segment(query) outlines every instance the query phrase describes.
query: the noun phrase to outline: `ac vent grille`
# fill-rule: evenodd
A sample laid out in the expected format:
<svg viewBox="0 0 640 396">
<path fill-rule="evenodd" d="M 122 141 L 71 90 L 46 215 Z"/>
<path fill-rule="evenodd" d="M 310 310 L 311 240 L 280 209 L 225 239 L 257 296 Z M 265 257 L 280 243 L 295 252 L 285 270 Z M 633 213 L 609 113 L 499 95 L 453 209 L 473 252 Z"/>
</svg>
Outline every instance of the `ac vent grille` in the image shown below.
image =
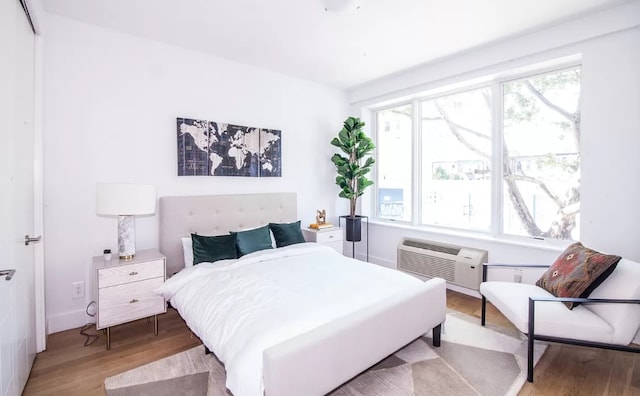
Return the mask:
<svg viewBox="0 0 640 396">
<path fill-rule="evenodd" d="M 455 260 L 446 259 L 437 257 L 429 257 L 426 263 L 424 254 L 407 251 L 401 251 L 400 254 L 401 263 L 402 263 L 401 269 L 410 272 L 420 275 L 427 275 L 431 277 L 439 277 L 444 279 L 449 282 L 454 282 L 455 278 Z"/>
<path fill-rule="evenodd" d="M 488 251 L 469 247 L 442 244 L 438 242 L 411 238 L 404 238 L 399 244 L 397 249 L 398 269 L 421 276 L 442 278 L 449 283 L 475 290 L 478 290 L 481 282 L 482 263 L 488 262 Z"/>
<path fill-rule="evenodd" d="M 456 255 L 460 252 L 460 248 L 431 244 L 423 241 L 413 240 L 408 239 L 403 241 L 403 246 L 410 246 L 416 248 L 428 250 L 447 254 Z"/>
</svg>

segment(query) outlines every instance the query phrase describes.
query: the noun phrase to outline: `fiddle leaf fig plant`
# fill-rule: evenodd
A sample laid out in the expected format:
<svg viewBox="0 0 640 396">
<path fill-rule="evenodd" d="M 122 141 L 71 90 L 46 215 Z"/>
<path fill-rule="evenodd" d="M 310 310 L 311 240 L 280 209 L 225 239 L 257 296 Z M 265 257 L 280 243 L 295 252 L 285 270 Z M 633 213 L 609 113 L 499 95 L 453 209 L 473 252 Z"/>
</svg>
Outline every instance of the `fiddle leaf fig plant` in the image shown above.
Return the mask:
<svg viewBox="0 0 640 396">
<path fill-rule="evenodd" d="M 355 217 L 357 199 L 363 195 L 365 189 L 374 184 L 372 180 L 367 179 L 366 175 L 370 172 L 375 161 L 369 154 L 376 148 L 371 138 L 366 135 L 363 131 L 365 123 L 356 117 L 349 117 L 344 121 L 343 128 L 339 131 L 338 136 L 332 139 L 331 144 L 339 148 L 344 155 L 336 153 L 332 156 L 331 161 L 335 164 L 337 172 L 336 183 L 341 189 L 339 197 L 350 200 L 350 218 Z"/>
</svg>

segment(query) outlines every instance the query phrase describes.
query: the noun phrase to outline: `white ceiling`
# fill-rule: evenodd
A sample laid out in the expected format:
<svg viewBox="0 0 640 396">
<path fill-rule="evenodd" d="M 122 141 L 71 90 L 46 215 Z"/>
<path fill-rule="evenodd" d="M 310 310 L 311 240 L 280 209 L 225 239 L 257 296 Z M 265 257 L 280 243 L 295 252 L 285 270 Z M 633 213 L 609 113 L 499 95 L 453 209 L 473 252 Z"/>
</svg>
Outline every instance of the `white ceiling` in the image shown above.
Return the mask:
<svg viewBox="0 0 640 396">
<path fill-rule="evenodd" d="M 321 0 L 42 0 L 45 10 L 80 21 L 168 43 L 341 88 L 348 88 L 478 46 L 531 31 L 581 15 L 624 3 L 624 0 L 359 0 L 360 10 L 339 15 L 326 12 Z"/>
</svg>

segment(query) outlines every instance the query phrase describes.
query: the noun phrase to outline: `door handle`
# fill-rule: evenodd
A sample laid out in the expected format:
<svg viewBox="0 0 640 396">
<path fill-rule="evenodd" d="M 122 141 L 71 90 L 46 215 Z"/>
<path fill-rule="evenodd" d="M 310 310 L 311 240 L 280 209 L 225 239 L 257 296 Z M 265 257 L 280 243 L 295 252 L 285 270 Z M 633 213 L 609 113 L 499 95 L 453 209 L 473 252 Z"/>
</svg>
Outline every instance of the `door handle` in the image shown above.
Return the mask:
<svg viewBox="0 0 640 396">
<path fill-rule="evenodd" d="M 38 242 L 41 240 L 41 236 L 33 237 L 29 237 L 29 235 L 25 235 L 25 245 L 28 246 L 30 242 L 31 243 Z"/>
<path fill-rule="evenodd" d="M 8 270 L 0 270 L 0 277 L 5 276 L 6 276 L 5 279 L 6 281 L 10 281 L 15 273 L 17 271 L 14 269 L 10 269 Z"/>
</svg>

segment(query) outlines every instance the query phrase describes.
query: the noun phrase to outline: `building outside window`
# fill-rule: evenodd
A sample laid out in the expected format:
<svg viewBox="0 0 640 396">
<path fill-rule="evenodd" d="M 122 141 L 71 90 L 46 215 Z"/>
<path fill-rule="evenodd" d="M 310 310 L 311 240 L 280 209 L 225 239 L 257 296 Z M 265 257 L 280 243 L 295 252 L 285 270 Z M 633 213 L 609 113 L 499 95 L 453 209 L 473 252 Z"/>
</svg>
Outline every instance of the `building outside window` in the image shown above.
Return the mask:
<svg viewBox="0 0 640 396">
<path fill-rule="evenodd" d="M 411 102 L 375 110 L 377 150 L 376 187 L 377 210 L 376 217 L 406 222 L 418 226 L 445 227 L 493 234 L 552 239 L 577 240 L 579 236 L 580 191 L 580 108 L 580 66 L 531 74 L 514 79 L 488 81 L 484 84 L 415 99 Z"/>
</svg>

